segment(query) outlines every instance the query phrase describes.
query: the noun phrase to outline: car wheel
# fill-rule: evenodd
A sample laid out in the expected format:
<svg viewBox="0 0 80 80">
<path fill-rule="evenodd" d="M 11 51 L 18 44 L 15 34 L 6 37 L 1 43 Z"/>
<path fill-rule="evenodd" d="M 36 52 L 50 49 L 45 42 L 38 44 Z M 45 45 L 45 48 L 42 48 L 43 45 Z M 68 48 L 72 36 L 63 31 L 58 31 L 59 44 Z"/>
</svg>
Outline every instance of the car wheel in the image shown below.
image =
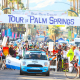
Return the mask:
<svg viewBox="0 0 80 80">
<path fill-rule="evenodd" d="M 23 73 L 20 67 L 20 75 L 23 75 Z"/>
<path fill-rule="evenodd" d="M 46 75 L 47 76 L 51 75 L 49 73 L 49 70 Z"/>
</svg>

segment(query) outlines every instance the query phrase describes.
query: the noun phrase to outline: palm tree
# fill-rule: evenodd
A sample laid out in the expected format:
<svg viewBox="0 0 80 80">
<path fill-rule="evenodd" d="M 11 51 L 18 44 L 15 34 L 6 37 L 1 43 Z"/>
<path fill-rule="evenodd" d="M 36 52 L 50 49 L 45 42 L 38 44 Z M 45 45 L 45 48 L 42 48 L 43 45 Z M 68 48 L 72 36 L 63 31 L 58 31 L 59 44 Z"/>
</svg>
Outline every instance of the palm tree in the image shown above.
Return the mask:
<svg viewBox="0 0 80 80">
<path fill-rule="evenodd" d="M 21 2 L 21 0 L 16 0 L 17 6 L 17 10 L 19 10 L 19 5 Z M 19 28 L 19 23 L 18 26 Z"/>
<path fill-rule="evenodd" d="M 75 12 L 75 0 L 73 0 L 73 9 Z"/>
<path fill-rule="evenodd" d="M 51 39 L 55 41 L 57 39 L 55 38 L 59 36 L 59 34 L 60 28 L 56 26 L 49 25 L 48 28 L 49 26 L 49 33 L 51 33 L 52 37 Z M 54 35 L 54 40 L 53 38 Z"/>
<path fill-rule="evenodd" d="M 24 7 L 24 4 L 22 2 L 20 5 L 21 11 Z"/>
<path fill-rule="evenodd" d="M 3 0 L 2 1 L 2 10 L 3 8 Z"/>
<path fill-rule="evenodd" d="M 19 4 L 21 4 L 21 0 L 16 0 L 17 6 L 18 11 L 19 9 Z"/>
<path fill-rule="evenodd" d="M 78 12 L 78 4 L 79 0 L 77 0 L 77 14 Z"/>
</svg>

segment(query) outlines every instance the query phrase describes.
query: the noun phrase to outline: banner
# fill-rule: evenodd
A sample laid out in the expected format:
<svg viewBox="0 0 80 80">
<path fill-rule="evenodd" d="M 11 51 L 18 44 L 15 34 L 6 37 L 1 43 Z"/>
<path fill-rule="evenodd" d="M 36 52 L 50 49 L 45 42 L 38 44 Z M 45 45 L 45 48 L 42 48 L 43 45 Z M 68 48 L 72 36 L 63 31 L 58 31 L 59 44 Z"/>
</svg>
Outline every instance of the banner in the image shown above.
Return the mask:
<svg viewBox="0 0 80 80">
<path fill-rule="evenodd" d="M 6 67 L 10 69 L 15 69 L 20 70 L 20 62 L 21 64 L 20 60 L 17 59 L 12 57 L 7 57 L 6 60 Z"/>
<path fill-rule="evenodd" d="M 11 10 L 11 14 L 17 14 L 26 15 L 39 16 L 68 16 L 68 12 L 66 11 L 38 11 L 34 10 L 36 11 L 26 10 L 13 10 L 15 11 Z"/>
<path fill-rule="evenodd" d="M 71 31 L 68 31 L 68 39 L 71 40 Z"/>
<path fill-rule="evenodd" d="M 49 42 L 49 50 L 47 51 L 53 51 L 53 48 L 54 44 L 53 46 L 54 42 Z"/>
<path fill-rule="evenodd" d="M 74 34 L 74 38 L 77 38 L 77 34 Z"/>
<path fill-rule="evenodd" d="M 15 38 L 17 38 L 17 32 L 15 35 Z"/>
<path fill-rule="evenodd" d="M 74 33 L 72 33 L 72 39 L 74 39 Z"/>
<path fill-rule="evenodd" d="M 20 39 L 21 38 L 21 34 L 19 34 Z"/>
<path fill-rule="evenodd" d="M 7 41 L 7 37 L 4 36 L 2 43 L 2 46 L 6 46 Z"/>
<path fill-rule="evenodd" d="M 2 33 L 2 37 L 6 36 L 5 35 L 5 30 L 3 28 Z"/>
<path fill-rule="evenodd" d="M 3 53 L 6 57 L 9 53 L 9 47 L 3 47 Z"/>
<path fill-rule="evenodd" d="M 14 39 L 15 37 L 15 32 L 14 34 Z"/>
<path fill-rule="evenodd" d="M 20 24 L 38 24 L 51 25 L 62 25 L 75 26 L 80 26 L 80 21 L 79 23 L 80 19 L 79 17 L 65 17 L 51 16 L 35 16 L 27 15 L 29 16 L 25 15 L 17 15 L 7 14 L 3 14 L 5 15 L 0 15 L 0 23 L 7 23 Z M 6 20 L 5 18 L 6 16 Z"/>
<path fill-rule="evenodd" d="M 10 37 L 11 37 L 11 29 L 8 29 L 7 32 L 7 36 Z"/>
<path fill-rule="evenodd" d="M 5 35 L 7 38 L 7 30 L 5 30 Z"/>
<path fill-rule="evenodd" d="M 14 32 L 12 32 L 12 38 L 14 38 Z"/>
</svg>

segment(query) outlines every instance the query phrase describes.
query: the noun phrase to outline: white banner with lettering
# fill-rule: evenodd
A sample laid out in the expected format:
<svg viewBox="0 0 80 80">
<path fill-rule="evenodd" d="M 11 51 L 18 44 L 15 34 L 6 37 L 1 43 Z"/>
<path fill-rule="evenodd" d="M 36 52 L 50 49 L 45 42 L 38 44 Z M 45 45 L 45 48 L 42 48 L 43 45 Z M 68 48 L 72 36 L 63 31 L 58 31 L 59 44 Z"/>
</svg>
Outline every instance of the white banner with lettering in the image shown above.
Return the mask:
<svg viewBox="0 0 80 80">
<path fill-rule="evenodd" d="M 36 15 L 43 16 L 68 16 L 68 11 L 42 11 L 30 10 L 11 10 L 11 14 L 16 14 L 27 15 L 38 16 Z"/>
<path fill-rule="evenodd" d="M 5 15 L 0 15 L 0 23 L 11 23 L 15 24 L 13 23 L 20 24 L 38 24 L 51 25 L 62 25 L 75 26 L 80 26 L 80 18 L 78 17 L 65 17 L 51 16 L 39 16 L 25 15 L 21 15 L 15 14 L 17 15 L 13 14 L 3 14 Z"/>
</svg>

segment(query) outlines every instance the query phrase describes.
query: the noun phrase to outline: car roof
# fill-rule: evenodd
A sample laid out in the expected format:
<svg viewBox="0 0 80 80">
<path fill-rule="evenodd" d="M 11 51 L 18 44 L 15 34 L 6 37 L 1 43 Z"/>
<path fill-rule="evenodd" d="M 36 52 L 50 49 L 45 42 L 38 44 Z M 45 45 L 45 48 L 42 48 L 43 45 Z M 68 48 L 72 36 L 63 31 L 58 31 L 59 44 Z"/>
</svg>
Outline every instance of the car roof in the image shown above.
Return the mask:
<svg viewBox="0 0 80 80">
<path fill-rule="evenodd" d="M 28 52 L 38 52 L 40 53 L 44 52 L 44 53 L 46 52 L 39 49 L 32 49 L 27 51 Z"/>
</svg>

